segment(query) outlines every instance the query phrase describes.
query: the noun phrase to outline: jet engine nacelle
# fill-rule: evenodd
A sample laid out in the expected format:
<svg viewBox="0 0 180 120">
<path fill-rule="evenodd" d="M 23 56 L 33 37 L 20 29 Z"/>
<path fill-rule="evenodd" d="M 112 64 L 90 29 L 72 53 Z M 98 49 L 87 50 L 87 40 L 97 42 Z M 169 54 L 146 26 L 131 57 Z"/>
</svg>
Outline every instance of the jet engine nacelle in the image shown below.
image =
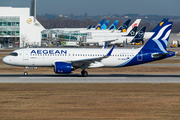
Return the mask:
<svg viewBox="0 0 180 120">
<path fill-rule="evenodd" d="M 56 73 L 71 73 L 72 69 L 72 63 L 60 62 L 55 62 L 54 71 Z"/>
</svg>

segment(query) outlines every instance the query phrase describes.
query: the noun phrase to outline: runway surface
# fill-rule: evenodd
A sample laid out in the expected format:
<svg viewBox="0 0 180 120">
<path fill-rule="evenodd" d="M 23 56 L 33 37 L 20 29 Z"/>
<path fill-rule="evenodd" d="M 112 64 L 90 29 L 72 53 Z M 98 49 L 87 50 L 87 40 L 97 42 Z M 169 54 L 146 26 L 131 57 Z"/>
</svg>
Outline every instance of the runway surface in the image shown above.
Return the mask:
<svg viewBox="0 0 180 120">
<path fill-rule="evenodd" d="M 50 74 L 31 74 L 27 76 L 25 76 L 21 74 L 0 74 L 0 83 L 150 83 L 154 84 L 167 83 L 180 83 L 180 75 L 176 74 L 153 74 L 155 75 L 149 74 L 91 74 L 87 77 L 83 77 L 79 74 L 62 75 Z"/>
</svg>

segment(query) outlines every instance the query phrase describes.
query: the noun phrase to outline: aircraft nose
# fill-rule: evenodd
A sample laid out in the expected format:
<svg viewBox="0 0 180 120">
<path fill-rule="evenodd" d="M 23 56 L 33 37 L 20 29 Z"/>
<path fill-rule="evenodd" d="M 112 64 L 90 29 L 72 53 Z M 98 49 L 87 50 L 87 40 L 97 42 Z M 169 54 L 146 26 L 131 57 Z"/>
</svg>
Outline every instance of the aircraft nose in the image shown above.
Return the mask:
<svg viewBox="0 0 180 120">
<path fill-rule="evenodd" d="M 7 58 L 9 57 L 4 57 L 2 61 L 6 64 L 8 64 L 9 59 Z"/>
</svg>

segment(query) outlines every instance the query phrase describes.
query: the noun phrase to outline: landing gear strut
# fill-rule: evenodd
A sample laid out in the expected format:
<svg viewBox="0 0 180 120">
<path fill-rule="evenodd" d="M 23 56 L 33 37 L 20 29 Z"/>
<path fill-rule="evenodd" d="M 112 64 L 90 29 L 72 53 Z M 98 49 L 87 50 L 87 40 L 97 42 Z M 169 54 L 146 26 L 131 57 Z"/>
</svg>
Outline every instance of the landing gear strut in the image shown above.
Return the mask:
<svg viewBox="0 0 180 120">
<path fill-rule="evenodd" d="M 88 72 L 84 70 L 82 70 L 81 73 L 83 77 L 84 77 L 88 76 Z"/>
<path fill-rule="evenodd" d="M 24 75 L 27 76 L 28 74 L 28 67 L 25 67 L 25 70 Z"/>
</svg>

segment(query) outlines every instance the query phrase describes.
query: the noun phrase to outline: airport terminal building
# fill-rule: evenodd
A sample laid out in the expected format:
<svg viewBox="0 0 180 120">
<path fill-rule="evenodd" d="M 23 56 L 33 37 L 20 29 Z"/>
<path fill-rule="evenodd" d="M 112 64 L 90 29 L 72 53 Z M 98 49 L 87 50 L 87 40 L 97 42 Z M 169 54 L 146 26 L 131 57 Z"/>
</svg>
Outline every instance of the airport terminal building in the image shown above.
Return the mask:
<svg viewBox="0 0 180 120">
<path fill-rule="evenodd" d="M 35 45 L 40 46 L 41 44 L 41 31 L 45 30 L 45 28 L 38 22 L 34 16 L 30 16 L 30 8 L 20 8 L 4 7 L 0 7 L 0 12 L 1 10 L 0 17 L 0 48 L 15 48 L 24 47 L 28 45 L 35 46 Z"/>
</svg>

